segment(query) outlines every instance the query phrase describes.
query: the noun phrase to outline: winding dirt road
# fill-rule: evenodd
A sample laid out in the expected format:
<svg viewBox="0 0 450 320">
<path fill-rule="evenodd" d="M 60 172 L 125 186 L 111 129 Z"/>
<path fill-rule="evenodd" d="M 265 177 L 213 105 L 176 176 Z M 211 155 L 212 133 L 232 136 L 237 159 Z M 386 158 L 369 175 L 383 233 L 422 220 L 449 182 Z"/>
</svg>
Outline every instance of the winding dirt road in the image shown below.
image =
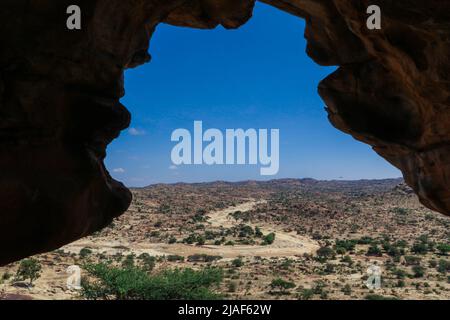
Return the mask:
<svg viewBox="0 0 450 320">
<path fill-rule="evenodd" d="M 279 228 L 262 224 L 245 223 L 254 228 L 258 226 L 265 235 L 273 231 L 276 235 L 275 240 L 273 244 L 264 246 L 260 245 L 236 245 L 232 246 L 216 245 L 205 245 L 201 246 L 178 243 L 174 244 L 160 243 L 151 243 L 141 242 L 141 243 L 122 241 L 111 241 L 104 239 L 95 239 L 94 241 L 86 239 L 81 240 L 64 247 L 63 249 L 70 252 L 77 253 L 84 247 L 89 247 L 95 252 L 106 252 L 112 254 L 123 251 L 123 248 L 129 248 L 130 251 L 138 255 L 142 253 L 147 253 L 154 256 L 163 255 L 180 255 L 186 257 L 195 254 L 202 254 L 222 256 L 223 258 L 252 257 L 258 256 L 263 257 L 288 257 L 301 255 L 305 253 L 312 253 L 319 249 L 318 243 L 309 238 L 298 235 L 294 232 L 286 232 Z M 208 213 L 208 223 L 214 228 L 229 228 L 239 224 L 230 214 L 237 211 L 246 212 L 251 210 L 261 202 L 253 200 L 225 209 Z"/>
</svg>

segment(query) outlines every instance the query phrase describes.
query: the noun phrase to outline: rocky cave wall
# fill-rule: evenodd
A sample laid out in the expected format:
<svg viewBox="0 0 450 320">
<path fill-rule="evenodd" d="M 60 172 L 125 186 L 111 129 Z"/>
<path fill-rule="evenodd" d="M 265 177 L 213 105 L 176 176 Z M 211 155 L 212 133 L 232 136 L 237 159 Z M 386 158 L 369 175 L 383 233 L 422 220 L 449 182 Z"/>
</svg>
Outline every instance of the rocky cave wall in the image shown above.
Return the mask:
<svg viewBox="0 0 450 320">
<path fill-rule="evenodd" d="M 130 123 L 130 114 L 119 100 L 124 95 L 123 74 L 125 69 L 138 66 L 151 60 L 148 49 L 152 34 L 159 23 L 196 28 L 213 28 L 221 24 L 226 28 L 237 28 L 251 18 L 254 0 L 2 0 L 0 4 L 0 156 L 1 173 L 0 186 L 0 264 L 5 264 L 33 254 L 52 250 L 101 229 L 126 210 L 131 202 L 131 194 L 123 185 L 110 177 L 103 163 L 106 147 Z M 450 60 L 450 2 L 438 0 L 262 0 L 266 3 L 306 20 L 307 54 L 320 65 L 339 65 L 339 69 L 320 83 L 319 91 L 325 102 L 331 123 L 337 128 L 372 146 L 376 152 L 402 171 L 406 180 L 427 207 L 445 214 L 450 215 Z M 382 30 L 369 31 L 366 27 L 366 8 L 371 4 L 378 4 L 382 9 Z M 66 27 L 66 8 L 74 3 L 82 8 L 82 29 L 69 31 Z"/>
</svg>

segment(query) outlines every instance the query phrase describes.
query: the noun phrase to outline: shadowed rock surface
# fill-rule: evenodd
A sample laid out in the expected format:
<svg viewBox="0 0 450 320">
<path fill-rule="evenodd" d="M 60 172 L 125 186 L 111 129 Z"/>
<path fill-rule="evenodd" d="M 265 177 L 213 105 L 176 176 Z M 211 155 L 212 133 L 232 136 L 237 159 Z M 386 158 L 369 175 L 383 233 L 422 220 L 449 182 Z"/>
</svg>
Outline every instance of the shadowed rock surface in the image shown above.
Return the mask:
<svg viewBox="0 0 450 320">
<path fill-rule="evenodd" d="M 111 178 L 103 163 L 106 147 L 130 123 L 130 114 L 118 100 L 124 95 L 123 76 L 124 69 L 138 66 L 149 61 L 148 47 L 151 36 L 157 25 L 162 22 L 184 27 L 213 28 L 220 24 L 227 28 L 237 28 L 251 17 L 254 0 L 2 0 L 0 6 L 0 42 L 0 163 L 2 170 L 0 181 L 0 265 L 32 254 L 51 250 L 103 228 L 128 208 L 132 194 L 120 183 Z M 370 31 L 366 27 L 366 9 L 373 1 L 335 0 L 263 0 L 276 7 L 307 20 L 308 55 L 321 65 L 337 65 L 342 66 L 320 84 L 319 91 L 326 104 L 330 120 L 335 127 L 372 146 L 375 151 L 402 171 L 406 180 L 427 207 L 448 215 L 450 211 L 450 3 L 442 0 L 377 0 L 383 12 L 383 30 Z M 66 30 L 66 8 L 74 3 L 82 8 L 82 31 Z"/>
</svg>

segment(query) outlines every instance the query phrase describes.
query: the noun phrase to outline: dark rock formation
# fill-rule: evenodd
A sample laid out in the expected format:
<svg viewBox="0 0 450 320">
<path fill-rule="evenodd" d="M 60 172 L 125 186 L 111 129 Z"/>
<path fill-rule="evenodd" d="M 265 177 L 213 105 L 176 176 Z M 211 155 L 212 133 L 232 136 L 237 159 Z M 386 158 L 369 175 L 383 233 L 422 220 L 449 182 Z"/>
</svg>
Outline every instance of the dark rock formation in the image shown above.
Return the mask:
<svg viewBox="0 0 450 320">
<path fill-rule="evenodd" d="M 213 28 L 220 24 L 227 28 L 237 28 L 251 17 L 254 0 L 2 0 L 0 4 L 0 131 L 0 162 L 2 170 L 0 181 L 0 265 L 32 254 L 51 250 L 100 229 L 126 210 L 131 200 L 131 194 L 124 186 L 110 177 L 103 164 L 106 147 L 129 124 L 130 115 L 118 100 L 124 95 L 123 71 L 149 61 L 148 46 L 155 27 L 161 22 L 196 28 Z M 383 30 L 369 31 L 366 27 L 366 7 L 374 1 L 360 0 L 265 0 L 263 1 L 307 20 L 308 54 L 320 65 L 337 65 L 342 66 L 321 83 L 319 90 L 327 105 L 331 122 L 338 128 L 373 146 L 375 151 L 403 171 L 407 183 L 413 188 L 425 205 L 444 214 L 450 214 L 450 37 L 450 2 L 440 0 L 377 0 L 383 11 Z M 66 7 L 77 3 L 82 9 L 82 31 L 66 30 Z"/>
</svg>

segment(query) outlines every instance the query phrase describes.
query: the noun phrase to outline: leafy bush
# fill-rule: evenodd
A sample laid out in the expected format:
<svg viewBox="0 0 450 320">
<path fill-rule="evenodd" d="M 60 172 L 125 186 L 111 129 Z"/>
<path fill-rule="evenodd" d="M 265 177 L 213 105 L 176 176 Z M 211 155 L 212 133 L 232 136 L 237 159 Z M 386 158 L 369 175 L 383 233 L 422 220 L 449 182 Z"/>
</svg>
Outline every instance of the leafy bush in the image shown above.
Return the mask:
<svg viewBox="0 0 450 320">
<path fill-rule="evenodd" d="M 314 294 L 313 290 L 311 289 L 302 289 L 300 293 L 299 298 L 302 300 L 309 300 L 313 298 Z"/>
<path fill-rule="evenodd" d="M 392 212 L 399 215 L 404 215 L 408 214 L 409 210 L 405 208 L 397 207 L 396 207 L 392 209 Z"/>
<path fill-rule="evenodd" d="M 416 265 L 420 264 L 421 260 L 421 258 L 420 257 L 410 256 L 405 256 L 405 261 L 408 266 L 415 265 Z"/>
<path fill-rule="evenodd" d="M 447 255 L 450 251 L 450 244 L 449 244 L 442 243 L 438 244 L 436 248 L 440 253 L 442 255 Z"/>
<path fill-rule="evenodd" d="M 260 228 L 259 227 L 255 227 L 255 236 L 259 238 L 263 237 L 263 234 Z"/>
<path fill-rule="evenodd" d="M 394 269 L 392 273 L 399 279 L 403 279 L 407 276 L 407 272 L 405 270 L 399 269 Z"/>
<path fill-rule="evenodd" d="M 198 236 L 197 239 L 197 245 L 201 246 L 205 244 L 205 238 L 202 236 Z"/>
<path fill-rule="evenodd" d="M 242 225 L 240 226 L 239 235 L 237 235 L 241 238 L 249 237 L 254 235 L 254 231 L 252 227 L 247 225 Z"/>
<path fill-rule="evenodd" d="M 170 237 L 168 242 L 169 244 L 173 244 L 177 242 L 177 239 L 176 238 L 172 236 L 173 237 Z"/>
<path fill-rule="evenodd" d="M 232 261 L 232 266 L 238 268 L 243 266 L 244 264 L 243 260 L 241 258 L 237 258 Z"/>
<path fill-rule="evenodd" d="M 341 262 L 346 263 L 349 265 L 352 265 L 353 263 L 353 262 L 352 258 L 348 255 L 344 256 L 341 260 Z"/>
<path fill-rule="evenodd" d="M 382 254 L 381 250 L 376 244 L 372 244 L 369 248 L 366 254 L 368 256 L 382 256 Z"/>
<path fill-rule="evenodd" d="M 195 255 L 188 256 L 187 260 L 190 262 L 211 262 L 216 261 L 222 259 L 222 257 L 220 256 L 216 256 L 204 254 L 193 254 Z"/>
<path fill-rule="evenodd" d="M 295 283 L 283 280 L 284 279 L 278 278 L 273 280 L 272 281 L 270 285 L 271 288 L 277 290 L 281 292 L 285 292 L 285 291 L 296 287 Z"/>
<path fill-rule="evenodd" d="M 428 245 L 426 243 L 422 242 L 416 242 L 418 243 L 414 243 L 411 249 L 412 252 L 416 254 L 426 254 L 428 251 Z"/>
<path fill-rule="evenodd" d="M 143 253 L 137 258 L 142 261 L 143 267 L 144 270 L 149 272 L 153 270 L 156 264 L 156 258 L 152 256 L 151 256 L 147 253 Z"/>
<path fill-rule="evenodd" d="M 358 241 L 352 240 L 336 240 L 335 243 L 335 249 L 339 254 L 338 250 L 340 251 L 344 250 L 346 251 L 342 253 L 344 253 L 348 251 L 353 251 L 357 242 Z"/>
<path fill-rule="evenodd" d="M 440 259 L 438 263 L 437 270 L 439 272 L 444 274 L 449 271 L 450 271 L 450 262 L 446 260 L 442 259 Z"/>
<path fill-rule="evenodd" d="M 89 248 L 85 247 L 80 250 L 79 255 L 81 258 L 85 258 L 91 254 L 92 254 L 92 250 Z"/>
<path fill-rule="evenodd" d="M 195 244 L 193 243 L 197 242 L 198 236 L 195 234 L 190 234 L 189 236 L 184 239 L 183 238 L 183 243 L 190 244 Z"/>
<path fill-rule="evenodd" d="M 375 241 L 370 237 L 366 236 L 364 236 L 358 240 L 357 241 L 358 244 L 371 244 Z"/>
<path fill-rule="evenodd" d="M 83 278 L 82 285 L 82 296 L 88 299 L 96 299 L 141 300 L 193 300 L 216 299 L 221 297 L 211 290 L 212 287 L 221 283 L 223 279 L 222 269 L 206 268 L 200 271 L 195 271 L 191 269 L 182 269 L 168 270 L 156 275 L 150 275 L 140 268 L 134 267 L 121 269 L 104 264 L 85 265 L 85 271 L 97 280 L 89 281 Z"/>
<path fill-rule="evenodd" d="M 263 237 L 263 245 L 269 245 L 273 244 L 274 240 L 275 242 L 275 237 L 276 237 L 275 233 L 269 233 L 269 234 Z"/>
<path fill-rule="evenodd" d="M 38 260 L 31 258 L 30 259 L 26 259 L 21 261 L 18 269 L 16 273 L 15 279 L 18 281 L 24 281 L 29 280 L 29 285 L 31 286 L 35 280 L 36 280 L 40 277 L 42 268 Z"/>
<path fill-rule="evenodd" d="M 318 249 L 317 253 L 316 253 L 318 257 L 321 261 L 325 261 L 328 259 L 334 259 L 335 255 L 335 253 L 333 249 L 327 246 L 326 246 Z"/>
<path fill-rule="evenodd" d="M 392 257 L 400 257 L 400 256 L 404 255 L 404 250 L 402 249 L 397 248 L 396 246 L 390 245 L 391 246 L 387 246 L 385 249 L 388 255 Z"/>
<path fill-rule="evenodd" d="M 125 258 L 122 263 L 122 266 L 125 268 L 129 268 L 134 266 L 135 264 L 135 255 L 133 254 L 128 254 Z"/>
<path fill-rule="evenodd" d="M 420 278 L 424 276 L 425 272 L 425 268 L 419 265 L 414 265 L 412 268 L 413 274 L 414 272 L 413 276 L 416 278 Z"/>
<path fill-rule="evenodd" d="M 186 259 L 182 256 L 178 255 L 171 255 L 167 256 L 167 261 L 171 262 L 175 262 L 179 261 L 182 262 Z"/>
</svg>

